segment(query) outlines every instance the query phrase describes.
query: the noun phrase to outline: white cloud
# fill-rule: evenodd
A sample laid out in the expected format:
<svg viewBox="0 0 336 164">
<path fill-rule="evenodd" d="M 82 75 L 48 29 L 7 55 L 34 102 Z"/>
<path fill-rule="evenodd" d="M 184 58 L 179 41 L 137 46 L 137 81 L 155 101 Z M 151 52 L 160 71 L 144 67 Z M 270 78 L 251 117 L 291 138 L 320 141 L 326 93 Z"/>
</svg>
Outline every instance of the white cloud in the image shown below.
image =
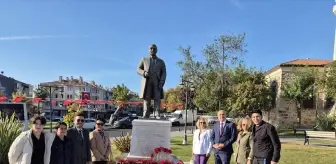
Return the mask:
<svg viewBox="0 0 336 164">
<path fill-rule="evenodd" d="M 1 37 L 0 35 L 0 41 L 7 41 L 24 40 L 41 39 L 58 38 L 68 38 L 73 36 L 71 35 L 33 35 L 27 36 L 29 35 L 25 36 L 24 35 L 22 36 L 5 36 Z"/>
<path fill-rule="evenodd" d="M 244 9 L 244 7 L 240 1 L 241 0 L 229 0 L 233 5 L 242 10 Z"/>
</svg>

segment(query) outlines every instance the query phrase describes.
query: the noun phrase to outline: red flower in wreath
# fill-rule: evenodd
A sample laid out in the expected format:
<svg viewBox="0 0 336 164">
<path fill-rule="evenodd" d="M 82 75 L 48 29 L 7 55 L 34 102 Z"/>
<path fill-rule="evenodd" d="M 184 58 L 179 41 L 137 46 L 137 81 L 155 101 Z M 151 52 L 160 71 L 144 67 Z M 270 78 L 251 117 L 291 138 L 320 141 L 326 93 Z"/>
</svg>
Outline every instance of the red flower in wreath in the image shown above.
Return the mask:
<svg viewBox="0 0 336 164">
<path fill-rule="evenodd" d="M 166 160 L 163 160 L 158 163 L 160 164 L 174 164 L 170 161 Z"/>
</svg>

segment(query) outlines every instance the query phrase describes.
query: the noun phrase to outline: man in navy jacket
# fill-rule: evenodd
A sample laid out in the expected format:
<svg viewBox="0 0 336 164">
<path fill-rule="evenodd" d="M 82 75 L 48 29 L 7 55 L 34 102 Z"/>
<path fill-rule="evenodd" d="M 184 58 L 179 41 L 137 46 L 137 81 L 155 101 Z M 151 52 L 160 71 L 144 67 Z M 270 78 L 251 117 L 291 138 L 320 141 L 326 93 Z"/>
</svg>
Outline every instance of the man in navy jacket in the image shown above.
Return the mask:
<svg viewBox="0 0 336 164">
<path fill-rule="evenodd" d="M 213 126 L 211 138 L 214 150 L 215 162 L 217 164 L 230 164 L 231 155 L 233 154 L 233 149 L 232 145 L 236 140 L 237 136 L 237 132 L 236 125 L 230 121 L 226 120 L 226 113 L 224 110 L 220 110 L 217 114 L 218 118 L 218 122 Z"/>
</svg>

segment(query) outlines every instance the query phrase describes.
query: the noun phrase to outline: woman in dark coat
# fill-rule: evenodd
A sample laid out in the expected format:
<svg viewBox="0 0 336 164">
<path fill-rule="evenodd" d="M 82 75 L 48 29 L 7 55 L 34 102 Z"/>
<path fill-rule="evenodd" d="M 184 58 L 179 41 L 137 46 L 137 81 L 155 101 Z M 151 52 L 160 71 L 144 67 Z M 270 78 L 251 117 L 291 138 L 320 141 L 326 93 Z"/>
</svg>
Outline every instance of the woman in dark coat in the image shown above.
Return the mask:
<svg viewBox="0 0 336 164">
<path fill-rule="evenodd" d="M 51 151 L 50 164 L 72 164 L 73 159 L 72 158 L 72 144 L 68 137 L 65 136 L 67 129 L 67 124 L 63 122 L 59 122 L 56 127 L 56 136 L 51 147 Z"/>
</svg>

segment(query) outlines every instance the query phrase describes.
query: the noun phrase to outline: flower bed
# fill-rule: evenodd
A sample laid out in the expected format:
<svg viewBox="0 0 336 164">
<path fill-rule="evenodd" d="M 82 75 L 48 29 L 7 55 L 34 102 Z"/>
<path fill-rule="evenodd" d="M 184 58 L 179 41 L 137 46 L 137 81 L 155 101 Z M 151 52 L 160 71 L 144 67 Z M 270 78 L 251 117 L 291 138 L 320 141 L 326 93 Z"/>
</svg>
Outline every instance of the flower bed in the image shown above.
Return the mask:
<svg viewBox="0 0 336 164">
<path fill-rule="evenodd" d="M 163 147 L 159 147 L 154 149 L 153 152 L 150 157 L 152 158 L 144 160 L 142 159 L 122 159 L 118 160 L 117 164 L 182 164 L 184 163 L 171 155 L 172 151 L 172 150 Z"/>
</svg>

